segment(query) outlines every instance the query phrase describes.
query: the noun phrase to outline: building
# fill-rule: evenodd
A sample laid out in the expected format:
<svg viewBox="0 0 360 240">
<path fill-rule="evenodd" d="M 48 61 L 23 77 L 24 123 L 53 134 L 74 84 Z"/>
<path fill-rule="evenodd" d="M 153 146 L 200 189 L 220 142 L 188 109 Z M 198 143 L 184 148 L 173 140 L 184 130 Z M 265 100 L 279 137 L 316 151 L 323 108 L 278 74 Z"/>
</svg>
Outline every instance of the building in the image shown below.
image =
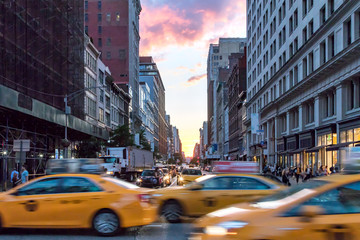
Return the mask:
<svg viewBox="0 0 360 240">
<path fill-rule="evenodd" d="M 172 127 L 170 119 L 170 115 L 167 115 L 165 116 L 167 128 L 167 157 L 168 159 L 173 158 L 175 152 L 174 145 L 174 140 L 173 136 Z"/>
<path fill-rule="evenodd" d="M 154 114 L 158 114 L 155 112 L 155 108 L 154 104 L 151 99 L 150 93 L 150 89 L 149 85 L 145 82 L 140 82 L 140 114 L 142 122 L 142 127 L 145 131 L 145 136 L 150 143 L 152 147 L 152 151 L 154 151 L 154 126 L 155 128 Z"/>
<path fill-rule="evenodd" d="M 199 162 L 200 156 L 200 147 L 199 143 L 196 143 L 194 147 L 193 154 L 193 158 L 198 159 Z"/>
<path fill-rule="evenodd" d="M 126 89 L 131 97 L 131 101 L 129 109 L 130 113 L 130 121 L 131 129 L 136 132 L 141 128 L 141 120 L 139 116 L 139 43 L 140 39 L 139 32 L 139 16 L 142 9 L 141 7 L 140 0 L 121 0 L 117 1 L 109 0 L 104 0 L 100 1 L 94 0 L 85 0 L 85 31 L 93 40 L 96 47 L 102 54 L 102 60 L 106 66 L 110 68 L 114 82 L 119 85 L 127 85 L 122 89 Z"/>
<path fill-rule="evenodd" d="M 248 142 L 249 158 L 263 163 L 277 164 L 283 167 L 299 166 L 303 169 L 309 164 L 315 171 L 322 165 L 341 169 L 344 156 L 343 146 L 354 146 L 360 139 L 360 97 L 359 67 L 360 63 L 359 52 L 360 48 L 359 19 L 360 2 L 355 0 L 343 1 L 326 0 L 280 1 L 271 0 L 265 3 L 253 0 L 247 0 L 247 22 L 248 40 L 247 63 L 248 72 L 247 81 L 247 114 L 246 123 L 249 130 L 247 134 Z"/>
<path fill-rule="evenodd" d="M 205 155 L 208 145 L 208 140 L 207 133 L 208 135 L 207 126 L 207 122 L 205 121 L 204 120 L 202 128 L 199 129 L 200 135 L 200 139 L 199 143 L 200 147 L 200 157 L 201 159 L 205 159 Z"/>
<path fill-rule="evenodd" d="M 92 129 L 94 133 L 109 132 L 119 126 L 128 123 L 129 116 L 128 115 L 128 107 L 130 100 L 130 96 L 118 85 L 114 83 L 109 68 L 104 64 L 100 58 L 101 54 L 95 47 L 88 36 L 85 35 L 84 83 L 85 88 L 84 105 L 85 120 L 92 125 Z"/>
<path fill-rule="evenodd" d="M 207 62 L 207 88 L 208 120 L 207 118 L 208 126 L 208 141 L 212 146 L 212 150 L 210 154 L 216 153 L 218 148 L 217 143 L 218 136 L 217 135 L 217 104 L 217 91 L 219 84 L 218 76 L 219 74 L 219 68 L 226 68 L 229 64 L 228 56 L 232 53 L 242 52 L 246 42 L 246 38 L 220 38 L 218 44 L 210 44 Z"/>
<path fill-rule="evenodd" d="M 150 91 L 150 98 L 154 105 L 154 145 L 158 150 L 161 155 L 165 158 L 167 154 L 167 127 L 165 117 L 165 89 L 161 77 L 160 73 L 155 62 L 154 62 L 152 57 L 147 57 L 143 56 L 145 57 L 140 57 L 140 81 L 148 84 Z"/>
<path fill-rule="evenodd" d="M 181 139 L 180 138 L 178 129 L 174 126 L 173 125 L 172 133 L 173 131 L 174 147 L 174 154 L 182 154 L 182 148 Z"/>
<path fill-rule="evenodd" d="M 243 126 L 242 120 L 243 116 L 242 111 L 246 97 L 246 48 L 244 53 L 234 53 L 230 55 L 229 60 L 230 64 L 229 65 L 230 73 L 227 82 L 228 91 L 229 123 L 228 125 L 229 129 L 229 160 L 245 160 L 244 155 L 246 155 L 246 150 L 245 152 L 246 144 L 246 134 L 245 136 L 245 140 L 242 134 Z"/>
<path fill-rule="evenodd" d="M 6 0 L 0 2 L 0 141 L 1 155 L 2 183 L 8 175 L 6 170 L 14 167 L 16 162 L 19 167 L 22 163 L 27 162 L 30 174 L 43 172 L 47 158 L 64 156 L 65 149 L 74 150 L 76 142 L 94 136 L 104 139 L 109 137 L 104 133 L 93 133 L 91 125 L 85 121 L 84 104 L 84 30 L 84 3 L 80 1 L 14 1 Z M 30 140 L 29 151 L 22 156 L 19 152 L 14 151 L 14 140 Z M 66 116 L 64 99 L 67 94 L 68 104 Z M 67 129 L 67 138 L 70 142 L 65 139 L 65 129 Z"/>
</svg>

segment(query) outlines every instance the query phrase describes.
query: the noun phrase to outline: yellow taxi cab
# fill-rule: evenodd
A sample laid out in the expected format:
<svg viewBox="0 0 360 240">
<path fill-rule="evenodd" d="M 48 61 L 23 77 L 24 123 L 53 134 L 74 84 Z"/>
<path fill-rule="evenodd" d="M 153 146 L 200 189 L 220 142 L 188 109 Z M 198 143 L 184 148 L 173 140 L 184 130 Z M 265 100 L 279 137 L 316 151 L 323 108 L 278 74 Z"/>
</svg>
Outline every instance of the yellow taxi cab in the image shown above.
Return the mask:
<svg viewBox="0 0 360 240">
<path fill-rule="evenodd" d="M 193 240 L 224 239 L 245 239 L 258 240 L 262 239 L 273 240 L 286 240 L 290 239 L 295 240 L 311 239 L 322 240 L 349 240 L 360 239 L 360 175 L 335 175 L 333 176 L 323 177 L 289 188 L 283 190 L 255 202 L 246 204 L 237 204 L 210 213 L 202 218 L 198 219 L 192 235 L 189 239 Z"/>
<path fill-rule="evenodd" d="M 35 179 L 8 191 L 0 194 L 0 216 L 1 228 L 91 228 L 100 235 L 115 235 L 120 229 L 149 224 L 157 219 L 157 206 L 146 189 L 142 189 L 132 184 L 115 178 L 97 175 L 85 174 L 59 174 L 57 175 L 50 175 Z"/>
<path fill-rule="evenodd" d="M 155 198 L 159 205 L 159 214 L 165 218 L 169 223 L 178 222 L 184 217 L 196 217 L 224 207 L 228 205 L 236 203 L 252 201 L 273 193 L 284 187 L 275 182 L 262 176 L 246 174 L 223 174 L 221 175 L 208 175 L 198 178 L 193 182 L 183 187 L 172 187 L 153 191 L 152 196 Z"/>
<path fill-rule="evenodd" d="M 188 184 L 188 183 L 192 182 L 196 179 L 202 176 L 202 173 L 200 169 L 190 168 L 184 168 L 178 176 L 178 180 L 177 183 L 179 186 Z"/>
</svg>

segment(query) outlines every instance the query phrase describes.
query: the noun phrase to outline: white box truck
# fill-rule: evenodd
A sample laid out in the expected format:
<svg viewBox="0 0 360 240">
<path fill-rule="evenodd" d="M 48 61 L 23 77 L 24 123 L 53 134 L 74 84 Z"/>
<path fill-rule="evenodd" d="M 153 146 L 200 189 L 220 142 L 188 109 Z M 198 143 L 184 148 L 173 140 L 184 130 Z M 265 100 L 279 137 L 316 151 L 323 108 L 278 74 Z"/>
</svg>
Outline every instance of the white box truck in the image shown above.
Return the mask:
<svg viewBox="0 0 360 240">
<path fill-rule="evenodd" d="M 108 175 L 116 176 L 116 177 L 125 179 L 131 182 L 135 181 L 137 177 L 141 174 L 144 169 L 150 169 L 154 167 L 154 162 L 153 153 L 150 151 L 139 149 L 135 147 L 131 146 L 132 147 L 115 147 L 107 148 L 106 155 L 102 156 L 103 162 L 101 165 L 105 168 Z"/>
</svg>

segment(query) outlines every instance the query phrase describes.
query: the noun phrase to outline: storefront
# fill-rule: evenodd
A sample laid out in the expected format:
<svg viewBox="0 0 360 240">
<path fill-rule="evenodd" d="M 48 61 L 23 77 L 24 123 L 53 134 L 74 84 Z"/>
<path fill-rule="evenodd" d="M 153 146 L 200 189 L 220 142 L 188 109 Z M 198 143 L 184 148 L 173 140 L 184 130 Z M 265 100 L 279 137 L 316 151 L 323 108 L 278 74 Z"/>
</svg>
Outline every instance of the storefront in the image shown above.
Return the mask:
<svg viewBox="0 0 360 240">
<path fill-rule="evenodd" d="M 278 138 L 276 142 L 277 142 L 277 165 L 283 168 L 286 167 L 287 167 L 287 163 L 288 159 L 286 148 L 285 149 L 286 144 L 286 140 L 283 136 L 282 138 Z"/>
<path fill-rule="evenodd" d="M 337 140 L 336 125 L 332 124 L 328 126 L 317 130 L 317 147 L 321 147 L 318 152 L 316 161 L 317 167 L 317 168 L 321 166 L 328 167 L 329 170 L 333 165 L 336 169 L 338 161 L 337 151 L 329 150 L 327 152 L 327 147 L 334 144 L 337 144 Z"/>
<path fill-rule="evenodd" d="M 286 138 L 286 147 L 288 154 L 288 163 L 287 167 L 292 168 L 292 167 L 296 167 L 298 166 L 302 168 L 303 166 L 302 161 L 301 163 L 300 152 L 295 151 L 297 150 L 299 145 L 298 142 L 298 135 L 294 135 Z"/>
<path fill-rule="evenodd" d="M 313 169 L 314 169 L 315 157 L 315 152 L 306 152 L 306 150 L 307 150 L 314 147 L 315 145 L 315 131 L 313 130 L 309 130 L 311 131 L 304 132 L 300 134 L 299 135 L 299 148 L 298 152 L 300 153 L 300 156 L 302 164 L 301 166 L 304 172 L 307 167 L 311 167 Z"/>
</svg>

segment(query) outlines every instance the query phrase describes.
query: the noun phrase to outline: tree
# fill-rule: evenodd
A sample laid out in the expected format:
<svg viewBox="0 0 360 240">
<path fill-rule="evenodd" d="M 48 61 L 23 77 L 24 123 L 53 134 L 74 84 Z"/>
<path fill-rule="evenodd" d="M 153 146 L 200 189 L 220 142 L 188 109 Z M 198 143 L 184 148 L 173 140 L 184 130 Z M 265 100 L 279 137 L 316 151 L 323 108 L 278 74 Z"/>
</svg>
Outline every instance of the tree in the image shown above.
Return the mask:
<svg viewBox="0 0 360 240">
<path fill-rule="evenodd" d="M 99 152 L 101 151 L 101 147 L 104 143 L 104 142 L 94 137 L 90 137 L 92 138 L 83 141 L 79 144 L 78 149 L 76 154 L 78 158 L 96 158 L 97 156 L 97 152 Z"/>
<path fill-rule="evenodd" d="M 172 158 L 169 158 L 168 160 L 168 164 L 176 164 L 176 160 Z"/>
<path fill-rule="evenodd" d="M 147 138 L 146 137 L 145 133 L 145 129 L 141 129 L 139 133 L 140 143 L 140 144 L 142 147 L 142 149 L 150 151 L 152 150 Z"/>
<path fill-rule="evenodd" d="M 182 154 L 178 153 L 174 153 L 174 156 L 173 154 L 175 161 L 176 159 L 176 163 L 178 159 L 179 160 L 181 164 L 183 161 Z"/>
<path fill-rule="evenodd" d="M 196 158 L 192 158 L 190 162 L 190 164 L 198 165 L 198 159 Z"/>
<path fill-rule="evenodd" d="M 161 159 L 161 155 L 159 154 L 159 150 L 157 146 L 155 146 L 154 149 L 153 155 L 155 159 Z"/>
<path fill-rule="evenodd" d="M 111 147 L 122 147 L 133 146 L 134 144 L 134 135 L 130 133 L 130 129 L 128 125 L 121 125 L 123 126 L 119 126 L 114 130 L 110 133 L 110 142 L 108 145 Z"/>
</svg>

